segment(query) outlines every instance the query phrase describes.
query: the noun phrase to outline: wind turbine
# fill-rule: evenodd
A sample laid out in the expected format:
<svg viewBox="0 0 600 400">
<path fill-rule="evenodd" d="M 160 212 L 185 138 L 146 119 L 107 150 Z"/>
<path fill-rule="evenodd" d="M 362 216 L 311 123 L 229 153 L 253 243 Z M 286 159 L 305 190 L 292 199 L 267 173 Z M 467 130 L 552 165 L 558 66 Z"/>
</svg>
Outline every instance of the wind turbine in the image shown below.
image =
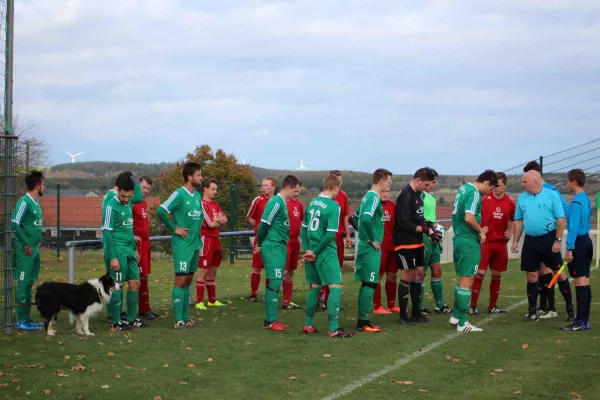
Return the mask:
<svg viewBox="0 0 600 400">
<path fill-rule="evenodd" d="M 308 168 L 304 166 L 303 161 L 304 160 L 301 160 L 300 167 L 296 169 L 298 170 L 296 171 L 307 171 L 308 169 Z"/>
<path fill-rule="evenodd" d="M 72 163 L 75 163 L 75 159 L 76 157 L 81 155 L 85 153 L 86 152 L 75 153 L 77 154 L 72 154 L 69 152 L 65 150 L 65 153 L 69 155 L 72 159 Z"/>
</svg>

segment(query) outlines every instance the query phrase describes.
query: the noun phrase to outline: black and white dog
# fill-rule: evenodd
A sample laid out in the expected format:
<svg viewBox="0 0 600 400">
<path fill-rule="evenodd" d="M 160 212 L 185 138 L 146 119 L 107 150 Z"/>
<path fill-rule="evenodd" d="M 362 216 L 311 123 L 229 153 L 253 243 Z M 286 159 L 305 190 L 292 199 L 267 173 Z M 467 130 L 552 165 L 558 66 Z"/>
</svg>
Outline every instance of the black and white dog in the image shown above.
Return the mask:
<svg viewBox="0 0 600 400">
<path fill-rule="evenodd" d="M 61 309 L 68 309 L 74 313 L 76 320 L 76 331 L 78 334 L 95 335 L 89 331 L 89 318 L 103 309 L 103 306 L 109 302 L 113 291 L 121 289 L 119 285 L 111 276 L 107 274 L 97 279 L 93 279 L 78 285 L 68 283 L 52 282 L 44 283 L 37 288 L 35 299 L 39 311 L 42 317 L 46 319 L 45 324 L 46 334 L 52 336 L 57 332 L 53 329 L 53 324 Z"/>
</svg>

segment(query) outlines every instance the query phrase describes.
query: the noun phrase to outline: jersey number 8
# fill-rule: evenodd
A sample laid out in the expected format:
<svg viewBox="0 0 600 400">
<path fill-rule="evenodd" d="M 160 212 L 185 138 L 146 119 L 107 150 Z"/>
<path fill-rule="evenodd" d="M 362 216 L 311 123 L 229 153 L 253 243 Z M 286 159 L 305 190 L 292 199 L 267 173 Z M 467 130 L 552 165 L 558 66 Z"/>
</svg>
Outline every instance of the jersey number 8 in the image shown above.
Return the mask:
<svg viewBox="0 0 600 400">
<path fill-rule="evenodd" d="M 320 214 L 321 216 L 320 210 L 310 210 L 310 215 L 309 230 L 314 232 L 318 230 L 320 222 Z"/>
</svg>

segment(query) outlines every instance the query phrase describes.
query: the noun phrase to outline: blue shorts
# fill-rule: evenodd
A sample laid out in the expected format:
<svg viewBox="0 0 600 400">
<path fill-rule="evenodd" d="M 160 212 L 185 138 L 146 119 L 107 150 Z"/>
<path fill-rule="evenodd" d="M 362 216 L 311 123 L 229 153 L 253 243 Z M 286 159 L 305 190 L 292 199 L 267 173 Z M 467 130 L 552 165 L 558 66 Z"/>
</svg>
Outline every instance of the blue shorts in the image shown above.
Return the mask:
<svg viewBox="0 0 600 400">
<path fill-rule="evenodd" d="M 553 231 L 541 236 L 534 236 L 526 235 L 524 241 L 521 257 L 521 271 L 530 272 L 538 272 L 542 263 L 543 263 L 549 268 L 555 271 L 563 264 L 561 253 L 552 253 L 552 249 L 556 236 L 556 231 Z"/>
<path fill-rule="evenodd" d="M 573 251 L 573 260 L 568 265 L 569 273 L 572 278 L 589 277 L 590 274 L 591 264 L 593 257 L 593 244 L 589 234 L 577 236 L 575 243 L 575 248 Z"/>
</svg>

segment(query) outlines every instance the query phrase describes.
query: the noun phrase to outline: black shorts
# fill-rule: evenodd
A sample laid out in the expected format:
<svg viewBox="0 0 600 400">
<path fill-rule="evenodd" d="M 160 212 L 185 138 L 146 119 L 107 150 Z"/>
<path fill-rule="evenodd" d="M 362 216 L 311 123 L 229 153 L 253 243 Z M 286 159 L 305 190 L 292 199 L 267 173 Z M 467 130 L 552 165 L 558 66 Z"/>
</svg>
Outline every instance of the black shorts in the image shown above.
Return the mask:
<svg viewBox="0 0 600 400">
<path fill-rule="evenodd" d="M 552 249 L 556 236 L 556 232 L 552 231 L 542 236 L 532 236 L 526 235 L 524 241 L 521 257 L 521 271 L 530 272 L 538 272 L 542 263 L 543 263 L 549 268 L 555 271 L 562 265 L 562 257 L 560 253 L 553 253 Z"/>
<path fill-rule="evenodd" d="M 593 257 L 593 244 L 590 236 L 586 234 L 587 235 L 581 235 L 576 238 L 575 244 L 575 248 L 573 251 L 573 260 L 568 265 L 569 273 L 572 278 L 589 277 L 590 274 L 591 264 Z"/>
<path fill-rule="evenodd" d="M 418 267 L 423 267 L 425 263 L 425 250 L 424 245 L 420 247 L 407 249 L 402 249 L 396 250 L 396 264 L 399 270 L 413 270 Z"/>
</svg>

